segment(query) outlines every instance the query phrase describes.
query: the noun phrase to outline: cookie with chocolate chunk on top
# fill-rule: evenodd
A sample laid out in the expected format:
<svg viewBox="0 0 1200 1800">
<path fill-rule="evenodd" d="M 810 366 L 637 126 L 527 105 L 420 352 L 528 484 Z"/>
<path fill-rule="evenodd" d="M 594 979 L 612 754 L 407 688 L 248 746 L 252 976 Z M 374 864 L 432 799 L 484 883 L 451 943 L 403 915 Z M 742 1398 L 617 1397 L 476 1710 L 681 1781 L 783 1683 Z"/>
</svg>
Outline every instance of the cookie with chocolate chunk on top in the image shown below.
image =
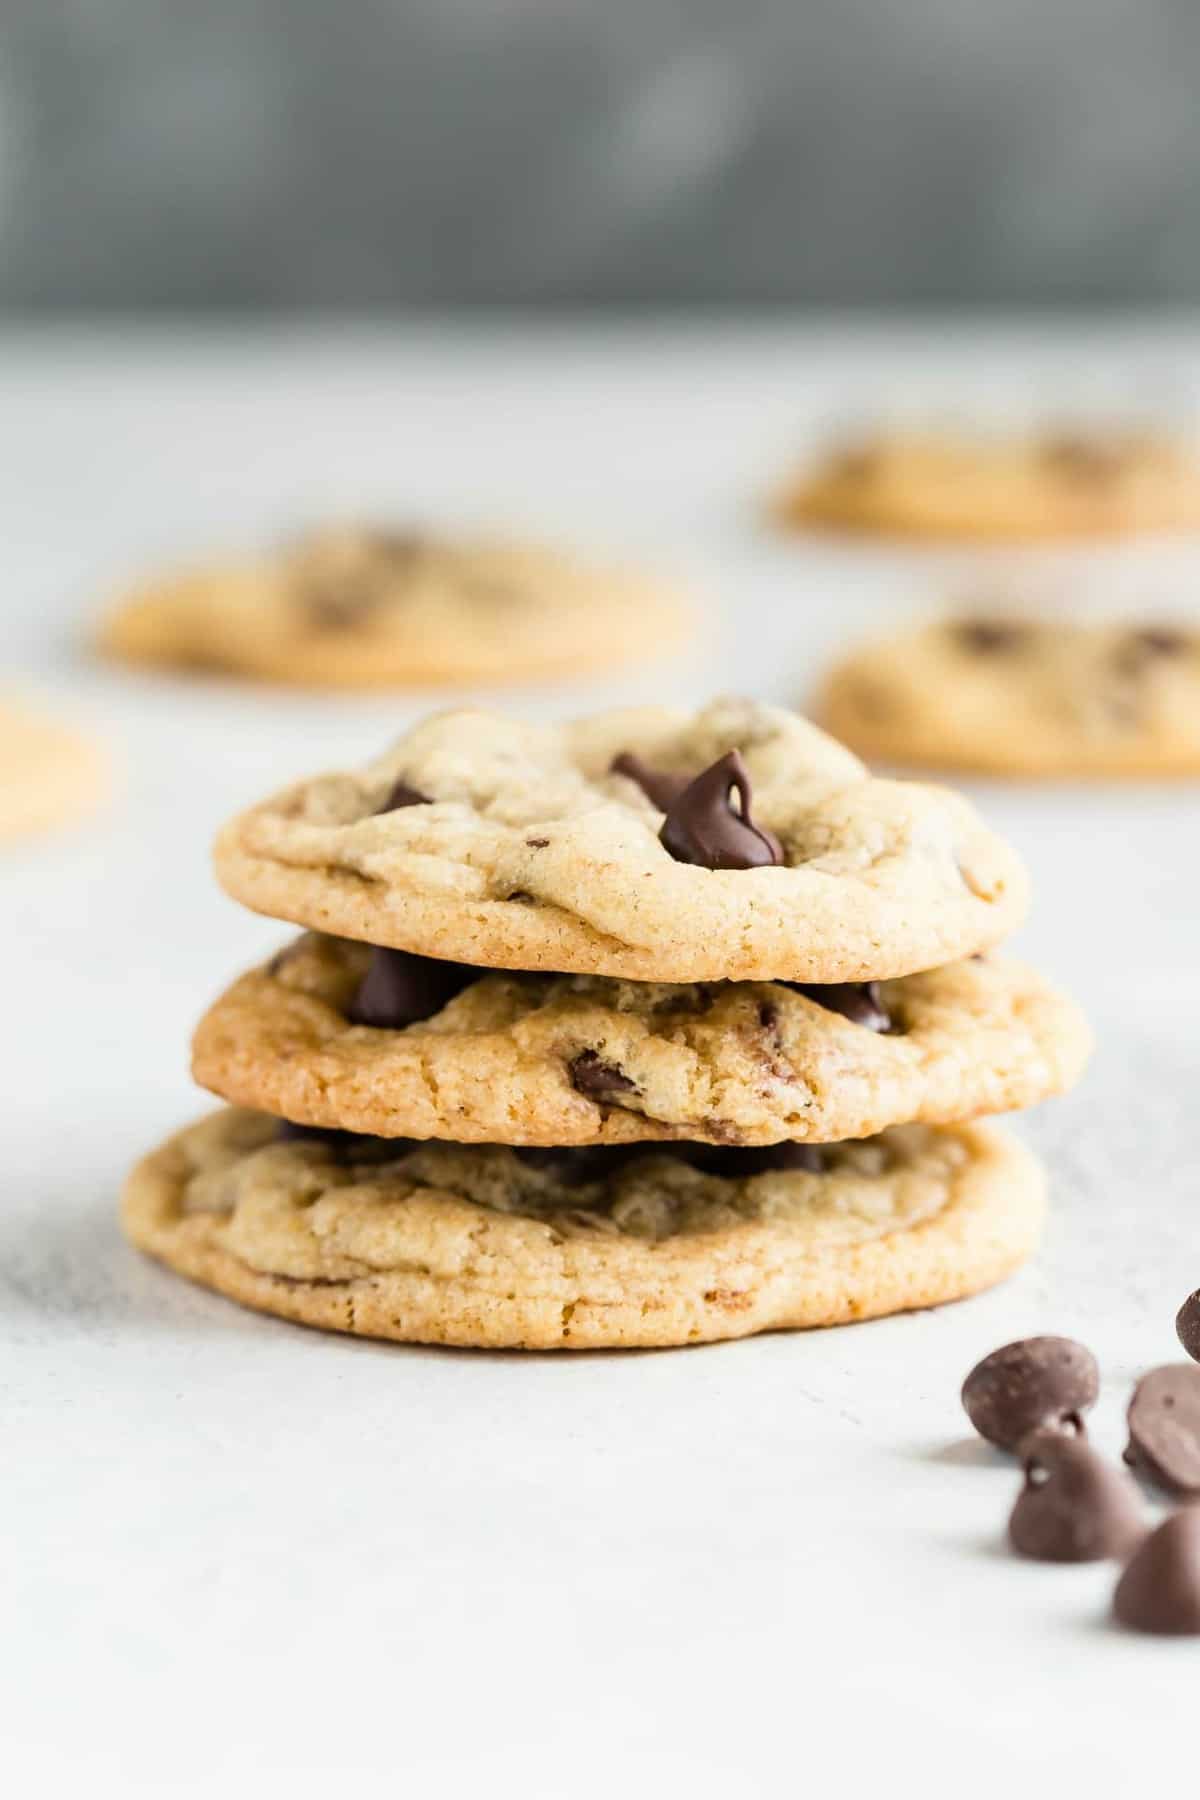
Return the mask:
<svg viewBox="0 0 1200 1800">
<path fill-rule="evenodd" d="M 218 837 L 215 866 L 228 893 L 254 910 L 335 935 L 466 964 L 670 982 L 779 979 L 828 984 L 892 977 L 955 960 L 996 944 L 1021 921 L 1027 898 L 1026 876 L 1014 852 L 986 828 L 966 799 L 942 789 L 872 778 L 855 756 L 797 715 L 747 700 L 726 699 L 693 714 L 664 707 L 621 710 L 559 726 L 533 725 L 479 710 L 442 713 L 423 721 L 371 765 L 298 783 L 233 820 Z M 382 810 L 398 782 L 424 800 Z"/>
</svg>

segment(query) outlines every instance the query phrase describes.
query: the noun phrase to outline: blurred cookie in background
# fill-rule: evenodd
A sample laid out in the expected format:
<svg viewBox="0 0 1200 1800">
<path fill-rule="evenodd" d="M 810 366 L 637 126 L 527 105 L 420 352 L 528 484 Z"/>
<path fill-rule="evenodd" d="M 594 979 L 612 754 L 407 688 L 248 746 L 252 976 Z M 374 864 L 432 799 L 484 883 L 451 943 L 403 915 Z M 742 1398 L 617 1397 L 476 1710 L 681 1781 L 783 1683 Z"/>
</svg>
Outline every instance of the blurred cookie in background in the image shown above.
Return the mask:
<svg viewBox="0 0 1200 1800">
<path fill-rule="evenodd" d="M 595 568 L 549 548 L 494 538 L 457 538 L 419 531 L 345 526 L 316 530 L 256 559 L 164 578 L 121 601 L 102 623 L 96 641 L 101 652 L 126 663 L 245 677 L 313 688 L 372 688 L 443 683 L 477 684 L 582 673 L 650 656 L 679 642 L 693 621 L 681 597 L 649 578 Z"/>
<path fill-rule="evenodd" d="M 1200 775 L 1200 631 L 1173 621 L 1090 624 L 1032 619 L 1003 611 L 960 616 L 918 626 L 856 648 L 826 676 L 811 711 L 819 723 L 867 759 L 903 765 L 1030 777 L 1164 777 Z"/>
<path fill-rule="evenodd" d="M 109 792 L 110 770 L 107 755 L 98 744 L 6 695 L 0 698 L 0 841 L 16 840 L 69 824 L 97 810 Z"/>
<path fill-rule="evenodd" d="M 878 432 L 831 450 L 799 473 L 775 496 L 776 521 L 790 528 L 825 527 L 849 532 L 935 540 L 1003 541 L 1077 539 L 1200 529 L 1200 454 L 1182 439 L 1155 430 L 1094 426 L 1008 434 L 953 428 Z"/>
</svg>

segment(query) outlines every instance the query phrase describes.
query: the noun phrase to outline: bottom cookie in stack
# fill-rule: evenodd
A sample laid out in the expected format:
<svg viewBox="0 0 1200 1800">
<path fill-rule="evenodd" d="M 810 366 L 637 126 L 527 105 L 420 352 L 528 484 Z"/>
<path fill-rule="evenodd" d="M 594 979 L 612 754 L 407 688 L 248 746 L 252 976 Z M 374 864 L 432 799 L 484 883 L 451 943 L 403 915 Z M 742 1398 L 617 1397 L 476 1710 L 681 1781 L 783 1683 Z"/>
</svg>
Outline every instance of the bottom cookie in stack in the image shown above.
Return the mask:
<svg viewBox="0 0 1200 1800">
<path fill-rule="evenodd" d="M 831 1325 L 963 1298 L 1003 1278 L 1022 1262 L 1037 1241 L 1044 1205 L 1041 1169 L 1026 1150 L 992 1125 L 894 1126 L 874 1137 L 824 1146 L 790 1143 L 748 1149 L 681 1143 L 553 1150 L 375 1138 L 288 1125 L 261 1113 L 226 1107 L 174 1136 L 133 1170 L 124 1193 L 124 1225 L 133 1242 L 180 1273 L 260 1310 L 323 1328 L 389 1339 L 491 1348 L 650 1348 L 719 1340 L 776 1328 Z"/>
</svg>

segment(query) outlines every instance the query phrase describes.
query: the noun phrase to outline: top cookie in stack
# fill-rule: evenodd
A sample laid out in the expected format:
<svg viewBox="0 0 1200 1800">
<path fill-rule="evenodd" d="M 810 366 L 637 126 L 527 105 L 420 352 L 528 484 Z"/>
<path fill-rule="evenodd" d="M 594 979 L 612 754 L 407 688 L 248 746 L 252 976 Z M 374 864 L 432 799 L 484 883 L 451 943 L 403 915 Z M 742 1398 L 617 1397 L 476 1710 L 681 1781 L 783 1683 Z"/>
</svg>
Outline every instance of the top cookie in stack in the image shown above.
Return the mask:
<svg viewBox="0 0 1200 1800">
<path fill-rule="evenodd" d="M 1040 1176 L 1025 1151 L 973 1119 L 1060 1091 L 1080 1070 L 1088 1036 L 1074 1005 L 1021 965 L 981 955 L 1021 919 L 1027 887 L 1019 861 L 955 794 L 872 778 L 852 755 L 796 716 L 749 702 L 721 701 L 693 716 L 655 707 L 547 729 L 475 712 L 430 718 L 366 770 L 309 780 L 240 816 L 219 837 L 217 871 L 236 899 L 310 931 L 231 988 L 200 1024 L 193 1052 L 197 1079 L 236 1104 L 152 1155 L 130 1178 L 125 1219 L 135 1240 L 189 1274 L 268 1311 L 370 1335 L 472 1344 L 571 1347 L 672 1344 L 859 1317 L 961 1296 L 1006 1274 L 1032 1247 L 1041 1213 Z"/>
</svg>

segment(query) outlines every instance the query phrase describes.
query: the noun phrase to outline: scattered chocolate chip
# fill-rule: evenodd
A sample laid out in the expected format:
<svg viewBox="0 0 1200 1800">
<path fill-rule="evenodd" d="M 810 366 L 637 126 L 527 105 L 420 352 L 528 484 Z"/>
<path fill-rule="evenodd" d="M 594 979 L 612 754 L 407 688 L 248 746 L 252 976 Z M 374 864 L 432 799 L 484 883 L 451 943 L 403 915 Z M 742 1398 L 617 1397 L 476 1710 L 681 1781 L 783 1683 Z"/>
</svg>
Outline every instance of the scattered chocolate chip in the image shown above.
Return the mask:
<svg viewBox="0 0 1200 1800">
<path fill-rule="evenodd" d="M 747 770 L 738 750 L 727 753 L 692 781 L 669 809 L 659 839 L 674 860 L 717 870 L 741 870 L 781 864 L 784 860 L 782 848 L 772 833 L 755 825 L 751 816 L 752 792 Z M 734 810 L 730 796 L 737 791 L 741 811 Z"/>
<path fill-rule="evenodd" d="M 1021 648 L 1030 636 L 1028 628 L 1020 624 L 1008 621 L 979 618 L 954 621 L 950 628 L 952 634 L 961 647 L 973 653 L 984 655 L 1009 652 Z"/>
<path fill-rule="evenodd" d="M 635 1091 L 636 1084 L 616 1065 L 603 1059 L 594 1050 L 586 1050 L 576 1055 L 567 1065 L 571 1085 L 581 1094 L 590 1099 L 601 1103 L 616 1099 L 621 1095 Z"/>
<path fill-rule="evenodd" d="M 1013 1451 L 1035 1430 L 1054 1429 L 1084 1433 L 1083 1415 L 1095 1402 L 1099 1389 L 1099 1371 L 1093 1354 L 1076 1341 L 1053 1335 L 1043 1335 L 1011 1343 L 986 1356 L 968 1375 L 962 1389 L 962 1404 L 976 1430 L 989 1442 Z"/>
<path fill-rule="evenodd" d="M 1200 1507 L 1190 1506 L 1179 1509 L 1151 1533 L 1135 1552 L 1117 1583 L 1113 1604 L 1116 1620 L 1131 1629 L 1159 1635 L 1200 1635 Z"/>
<path fill-rule="evenodd" d="M 862 983 L 815 984 L 785 983 L 816 1003 L 856 1024 L 879 1033 L 889 1033 L 892 1029 L 893 1022 L 882 1002 L 878 980 Z"/>
<path fill-rule="evenodd" d="M 659 811 L 668 812 L 690 784 L 690 777 L 656 769 L 632 752 L 622 752 L 613 758 L 608 772 L 623 775 L 633 781 Z"/>
<path fill-rule="evenodd" d="M 416 955 L 393 949 L 373 947 L 367 972 L 345 1014 L 351 1024 L 396 1030 L 428 1018 L 441 1010 L 453 997 L 478 978 L 481 971 L 461 964 Z"/>
<path fill-rule="evenodd" d="M 1129 1440 L 1124 1456 L 1127 1463 L 1169 1492 L 1183 1495 L 1200 1494 L 1200 1369 L 1191 1363 L 1176 1363 L 1151 1370 L 1137 1383 L 1127 1413 Z"/>
<path fill-rule="evenodd" d="M 537 849 L 548 847 L 550 843 L 550 839 L 543 837 L 535 837 L 525 840 L 526 847 Z"/>
<path fill-rule="evenodd" d="M 1009 1520 L 1009 1539 L 1018 1554 L 1044 1561 L 1071 1563 L 1127 1557 L 1146 1530 L 1136 1486 L 1124 1472 L 1106 1462 L 1085 1440 L 1055 1431 L 1039 1431 L 1023 1441 L 1020 1452 L 1026 1478 Z"/>
<path fill-rule="evenodd" d="M 431 804 L 429 797 L 410 785 L 402 777 L 394 783 L 384 801 L 376 810 L 376 816 L 403 809 L 414 805 Z"/>
<path fill-rule="evenodd" d="M 1179 1311 L 1175 1321 L 1177 1336 L 1186 1353 L 1195 1361 L 1200 1362 L 1200 1288 L 1187 1297 Z"/>
</svg>

